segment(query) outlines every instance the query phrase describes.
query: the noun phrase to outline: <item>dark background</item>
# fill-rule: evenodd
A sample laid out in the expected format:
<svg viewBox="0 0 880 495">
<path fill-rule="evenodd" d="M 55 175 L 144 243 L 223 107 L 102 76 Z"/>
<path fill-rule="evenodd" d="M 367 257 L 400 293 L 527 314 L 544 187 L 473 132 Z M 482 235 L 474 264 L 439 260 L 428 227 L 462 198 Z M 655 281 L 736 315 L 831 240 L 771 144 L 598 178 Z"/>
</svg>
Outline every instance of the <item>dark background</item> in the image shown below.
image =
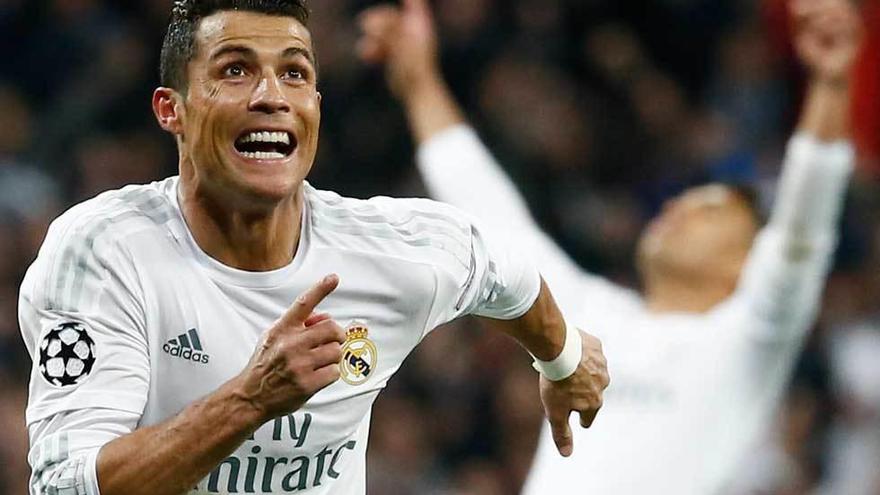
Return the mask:
<svg viewBox="0 0 880 495">
<path fill-rule="evenodd" d="M 528 197 L 538 219 L 584 267 L 624 284 L 636 286 L 631 253 L 640 229 L 664 199 L 688 185 L 717 179 L 753 185 L 768 205 L 786 138 L 796 117 L 802 77 L 790 56 L 782 1 L 682 0 L 439 0 L 435 3 L 442 40 L 445 75 L 483 136 Z M 47 223 L 66 207 L 104 190 L 172 175 L 177 170 L 174 144 L 154 123 L 149 104 L 170 1 L 0 0 L 0 426 L 0 494 L 27 492 L 27 440 L 23 420 L 30 362 L 19 336 L 16 313 L 18 284 L 41 242 Z M 830 279 L 820 320 L 804 353 L 773 434 L 755 447 L 730 493 L 880 495 L 880 323 L 877 319 L 880 257 L 880 213 L 877 181 L 868 171 L 877 165 L 874 143 L 877 100 L 858 102 L 861 166 L 849 197 L 836 270 Z M 541 419 L 535 378 L 524 351 L 466 319 L 433 334 L 412 356 L 376 405 L 369 455 L 370 494 L 506 494 L 516 492 L 529 466 Z M 425 195 L 413 166 L 413 146 L 399 107 L 384 89 L 382 74 L 355 60 L 356 14 L 369 1 L 314 0 L 312 28 L 321 64 L 324 113 L 320 153 L 310 181 L 349 196 Z M 860 94 L 873 94 L 877 51 L 861 62 Z M 877 1 L 866 1 L 866 8 L 877 12 Z"/>
</svg>

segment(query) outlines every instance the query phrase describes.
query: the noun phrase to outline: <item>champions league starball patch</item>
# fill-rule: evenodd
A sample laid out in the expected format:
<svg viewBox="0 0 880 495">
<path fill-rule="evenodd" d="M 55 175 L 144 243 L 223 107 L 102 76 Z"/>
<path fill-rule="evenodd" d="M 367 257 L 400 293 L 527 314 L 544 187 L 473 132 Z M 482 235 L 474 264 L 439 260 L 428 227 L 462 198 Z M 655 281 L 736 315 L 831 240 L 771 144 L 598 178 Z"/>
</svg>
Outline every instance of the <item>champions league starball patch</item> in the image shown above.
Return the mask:
<svg viewBox="0 0 880 495">
<path fill-rule="evenodd" d="M 95 345 L 83 324 L 70 322 L 61 324 L 47 332 L 40 344 L 39 351 L 39 368 L 42 376 L 50 384 L 62 387 L 77 385 L 83 381 L 91 372 L 96 360 Z"/>
</svg>

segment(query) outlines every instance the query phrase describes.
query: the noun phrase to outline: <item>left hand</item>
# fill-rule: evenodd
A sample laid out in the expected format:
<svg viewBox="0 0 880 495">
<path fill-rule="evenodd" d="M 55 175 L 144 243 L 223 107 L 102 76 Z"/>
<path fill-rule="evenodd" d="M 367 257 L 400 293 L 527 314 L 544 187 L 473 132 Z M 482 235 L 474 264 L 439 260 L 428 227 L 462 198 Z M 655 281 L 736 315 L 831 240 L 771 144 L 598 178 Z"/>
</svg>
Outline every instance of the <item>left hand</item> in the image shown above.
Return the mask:
<svg viewBox="0 0 880 495">
<path fill-rule="evenodd" d="M 579 413 L 581 426 L 586 429 L 590 427 L 603 403 L 603 392 L 610 383 L 606 359 L 602 351 L 601 342 L 595 337 L 581 331 L 583 352 L 580 364 L 573 375 L 561 381 L 554 382 L 540 376 L 540 393 L 546 415 L 549 420 L 554 441 L 561 455 L 567 457 L 573 452 L 573 437 L 569 422 L 570 414 L 574 411 Z"/>
<path fill-rule="evenodd" d="M 858 8 L 853 0 L 792 0 L 790 7 L 795 25 L 795 34 L 794 43 L 799 58 L 818 82 L 838 83 L 847 79 L 859 49 L 862 30 L 862 25 Z"/>
</svg>

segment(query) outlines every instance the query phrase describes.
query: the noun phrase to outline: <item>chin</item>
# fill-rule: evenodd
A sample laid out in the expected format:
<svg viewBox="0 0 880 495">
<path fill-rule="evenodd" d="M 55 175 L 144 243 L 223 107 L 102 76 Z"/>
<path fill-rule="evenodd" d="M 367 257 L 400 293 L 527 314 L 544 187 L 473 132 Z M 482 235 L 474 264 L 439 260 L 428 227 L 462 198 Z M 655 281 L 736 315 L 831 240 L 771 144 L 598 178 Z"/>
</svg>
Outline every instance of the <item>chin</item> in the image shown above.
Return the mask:
<svg viewBox="0 0 880 495">
<path fill-rule="evenodd" d="M 250 202 L 259 204 L 272 205 L 277 204 L 293 197 L 298 193 L 300 183 L 295 183 L 289 180 L 273 180 L 269 181 L 263 180 L 251 181 L 241 184 L 236 188 L 241 191 L 243 196 Z"/>
<path fill-rule="evenodd" d="M 284 161 L 277 160 L 273 161 L 245 160 L 248 163 L 240 163 L 244 160 L 238 159 L 235 168 L 237 170 L 235 183 L 233 187 L 241 191 L 247 196 L 267 202 L 279 202 L 296 195 L 306 175 L 298 172 L 302 169 L 293 156 Z"/>
</svg>

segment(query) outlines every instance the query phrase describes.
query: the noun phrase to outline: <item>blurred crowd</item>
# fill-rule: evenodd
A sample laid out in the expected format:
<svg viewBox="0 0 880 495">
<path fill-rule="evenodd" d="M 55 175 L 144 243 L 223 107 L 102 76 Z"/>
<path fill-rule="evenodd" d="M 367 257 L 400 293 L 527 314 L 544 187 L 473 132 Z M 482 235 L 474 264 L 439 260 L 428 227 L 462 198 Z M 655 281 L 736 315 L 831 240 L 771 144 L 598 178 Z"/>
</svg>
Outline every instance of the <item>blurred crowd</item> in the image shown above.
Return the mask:
<svg viewBox="0 0 880 495">
<path fill-rule="evenodd" d="M 478 129 L 528 197 L 538 219 L 584 267 L 627 285 L 634 283 L 632 255 L 637 234 L 665 198 L 694 183 L 717 180 L 754 186 L 767 207 L 787 136 L 796 117 L 802 81 L 787 44 L 784 0 L 436 0 L 445 74 Z M 19 336 L 16 313 L 18 286 L 51 220 L 71 204 L 127 183 L 143 183 L 176 173 L 174 142 L 155 125 L 149 104 L 171 0 L 0 0 L 0 95 L 0 474 L 0 493 L 27 493 L 27 438 L 23 419 L 30 362 Z M 835 271 L 829 281 L 820 319 L 803 354 L 775 426 L 744 463 L 731 494 L 880 494 L 880 195 L 870 123 L 880 98 L 859 104 L 861 164 L 848 201 Z M 515 494 L 527 473 L 542 417 L 534 374 L 526 354 L 505 338 L 484 331 L 471 319 L 434 332 L 409 360 L 376 404 L 368 456 L 370 494 Z M 312 0 L 312 29 L 320 62 L 324 117 L 319 156 L 310 181 L 353 197 L 425 195 L 413 166 L 413 148 L 403 116 L 384 86 L 381 72 L 358 63 L 354 51 L 357 12 L 374 2 L 367 0 Z M 859 68 L 867 75 L 880 73 L 875 54 Z M 862 2 L 879 20 L 877 0 Z M 880 95 L 870 84 L 861 94 Z"/>
</svg>

